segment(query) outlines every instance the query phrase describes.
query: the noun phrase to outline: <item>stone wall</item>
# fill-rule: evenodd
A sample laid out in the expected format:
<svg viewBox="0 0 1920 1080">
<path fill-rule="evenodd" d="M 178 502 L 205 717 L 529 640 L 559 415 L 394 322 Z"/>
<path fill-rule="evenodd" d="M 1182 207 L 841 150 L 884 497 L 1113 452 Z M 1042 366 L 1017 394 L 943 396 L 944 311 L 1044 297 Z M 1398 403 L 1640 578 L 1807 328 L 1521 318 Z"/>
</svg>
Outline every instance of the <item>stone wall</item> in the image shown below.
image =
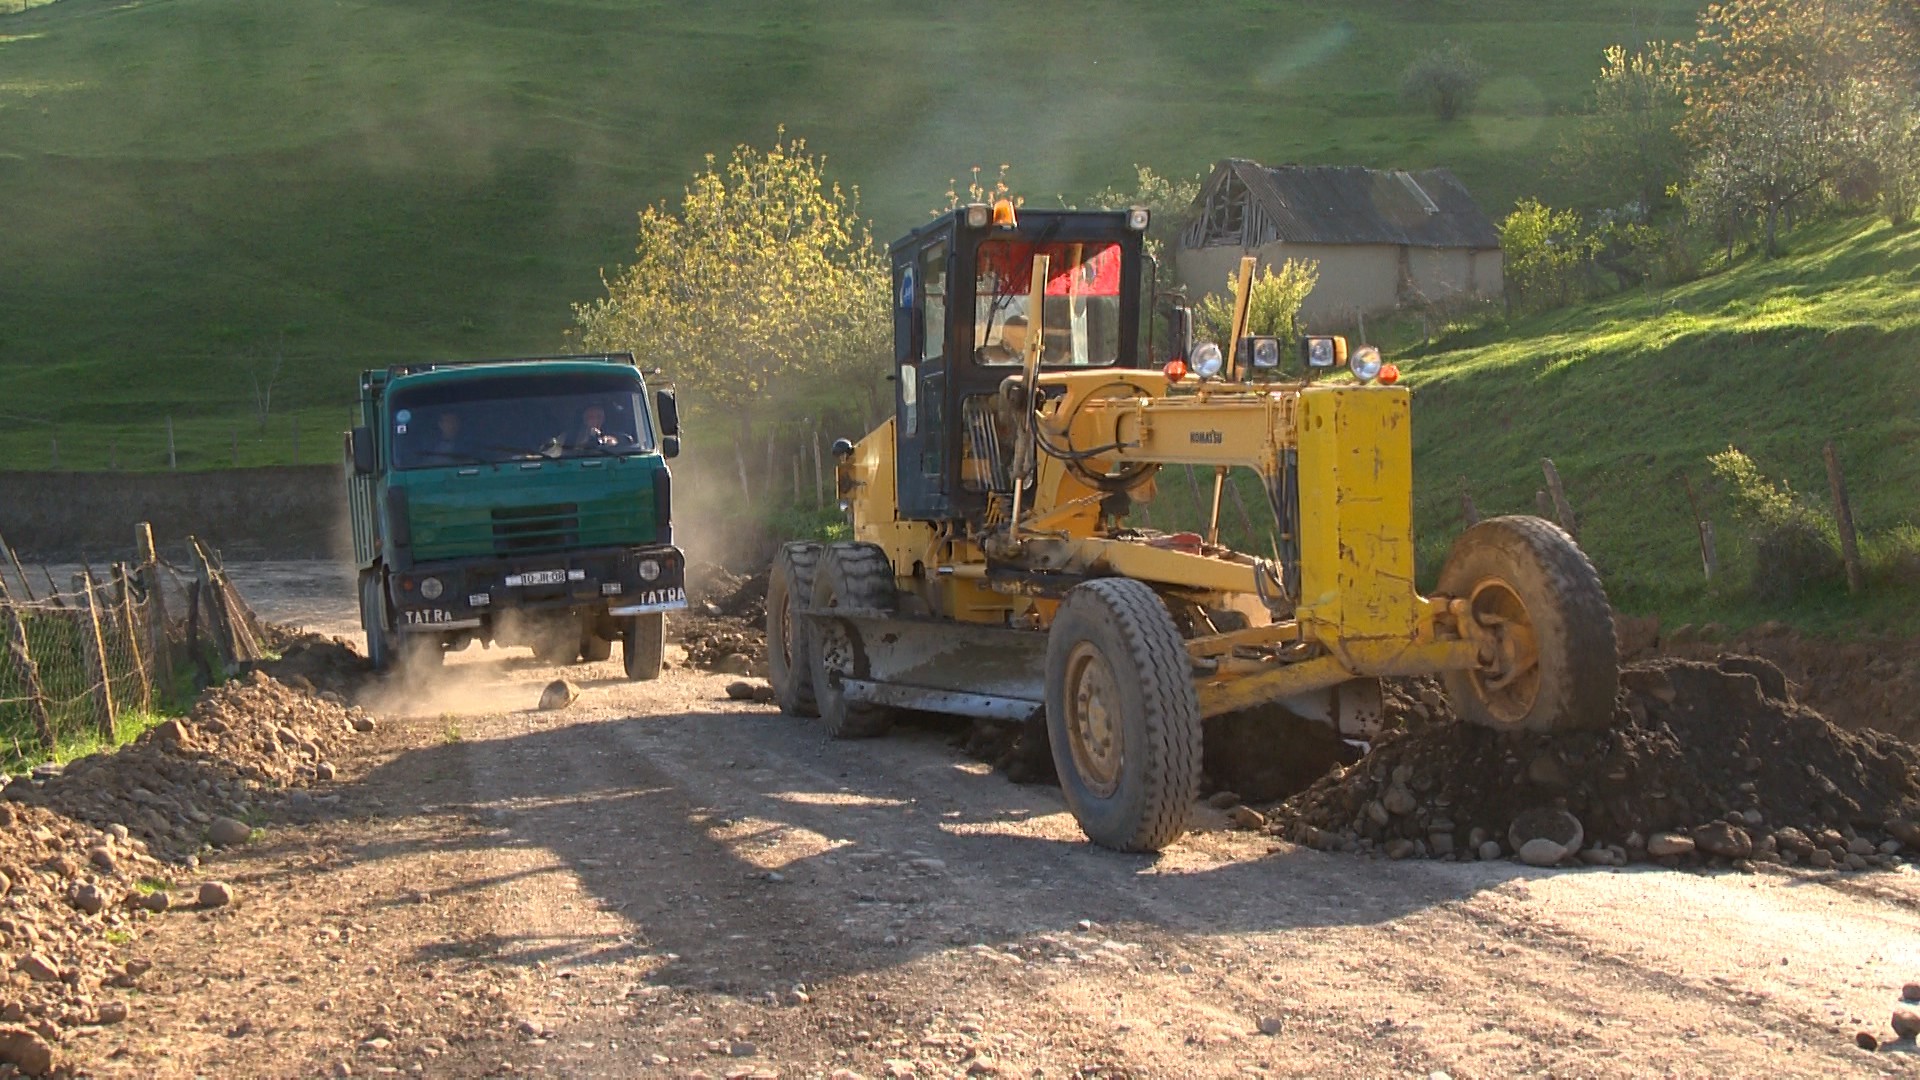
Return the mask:
<svg viewBox="0 0 1920 1080">
<path fill-rule="evenodd" d="M 290 466 L 204 472 L 0 472 L 0 535 L 24 557 L 39 559 L 85 556 L 103 559 L 131 557 L 134 522 L 150 521 L 162 550 L 178 550 L 190 533 L 230 557 L 350 557 L 351 546 L 346 529 L 344 487 L 339 466 Z"/>
</svg>

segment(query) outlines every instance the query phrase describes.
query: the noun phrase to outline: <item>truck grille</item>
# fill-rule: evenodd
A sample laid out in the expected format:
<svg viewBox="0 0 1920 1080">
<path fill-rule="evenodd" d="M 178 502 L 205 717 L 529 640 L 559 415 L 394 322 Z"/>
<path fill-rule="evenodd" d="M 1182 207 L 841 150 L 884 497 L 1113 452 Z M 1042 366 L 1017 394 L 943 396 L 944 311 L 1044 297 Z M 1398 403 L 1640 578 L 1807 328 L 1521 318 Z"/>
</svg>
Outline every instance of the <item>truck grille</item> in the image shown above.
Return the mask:
<svg viewBox="0 0 1920 1080">
<path fill-rule="evenodd" d="M 579 515 L 576 503 L 497 509 L 492 511 L 492 527 L 494 548 L 497 553 L 508 554 L 559 550 L 579 545 Z"/>
</svg>

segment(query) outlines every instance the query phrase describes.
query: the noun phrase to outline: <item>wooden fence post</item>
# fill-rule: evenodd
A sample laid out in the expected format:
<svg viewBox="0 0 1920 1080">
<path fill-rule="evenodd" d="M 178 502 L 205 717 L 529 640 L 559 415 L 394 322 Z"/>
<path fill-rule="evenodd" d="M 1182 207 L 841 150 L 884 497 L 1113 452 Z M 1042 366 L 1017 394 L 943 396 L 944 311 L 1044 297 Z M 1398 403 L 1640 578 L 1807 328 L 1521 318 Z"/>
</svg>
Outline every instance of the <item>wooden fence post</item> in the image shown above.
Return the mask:
<svg viewBox="0 0 1920 1080">
<path fill-rule="evenodd" d="M 188 536 L 196 554 L 201 599 L 206 604 L 208 633 L 213 639 L 221 660 L 223 673 L 229 677 L 238 673 L 238 658 L 234 645 L 234 637 L 231 613 L 227 609 L 223 593 L 219 586 L 211 560 L 205 548 L 195 537 Z"/>
<path fill-rule="evenodd" d="M 823 508 L 826 504 L 827 500 L 820 425 L 816 418 L 812 431 L 812 452 L 813 474 L 816 498 L 816 508 Z"/>
<path fill-rule="evenodd" d="M 117 591 L 120 598 L 118 605 L 121 625 L 127 646 L 132 656 L 133 666 L 139 689 L 142 710 L 152 711 L 152 681 L 149 675 L 135 611 L 137 604 L 126 568 L 116 563 L 115 568 Z"/>
<path fill-rule="evenodd" d="M 1541 463 L 1556 516 L 1561 526 L 1571 535 L 1578 539 L 1578 524 L 1566 495 L 1556 467 L 1550 458 L 1542 458 Z"/>
<path fill-rule="evenodd" d="M 1480 521 L 1480 515 L 1469 491 L 1466 477 L 1461 475 L 1459 483 L 1463 522 L 1463 528 L 1471 528 Z"/>
<path fill-rule="evenodd" d="M 1537 488 L 1535 496 L 1536 514 L 1543 519 L 1554 520 L 1554 509 L 1550 498 L 1545 490 Z"/>
<path fill-rule="evenodd" d="M 1850 593 L 1859 593 L 1864 587 L 1855 527 L 1844 477 L 1832 441 L 1824 443 L 1823 454 L 1829 479 L 1848 586 Z"/>
<path fill-rule="evenodd" d="M 51 721 L 36 662 L 32 658 L 26 633 L 25 619 L 10 601 L 0 600 L 0 614 L 5 617 L 7 634 L 7 648 L 13 664 L 19 670 L 27 695 L 28 712 L 43 749 L 50 753 L 57 749 L 57 737 Z"/>
<path fill-rule="evenodd" d="M 202 584 L 197 578 L 188 584 L 188 600 L 189 608 L 186 634 L 189 657 L 195 668 L 198 684 L 201 688 L 212 684 L 212 674 L 200 641 L 201 607 Z"/>
<path fill-rule="evenodd" d="M 163 693 L 171 693 L 173 686 L 173 662 L 168 631 L 168 619 L 159 559 L 150 523 L 141 522 L 136 525 L 136 551 L 140 562 L 136 572 L 146 594 L 149 653 L 153 658 L 157 679 Z"/>
<path fill-rule="evenodd" d="M 1690 478 L 1683 473 L 1682 480 L 1699 539 L 1705 579 L 1711 581 L 1717 573 L 1717 547 L 1715 541 L 1713 524 L 1702 511 Z"/>
<path fill-rule="evenodd" d="M 8 560 L 26 595 L 26 600 L 30 603 L 35 602 L 36 599 L 23 567 L 13 549 L 0 536 L 0 550 L 4 550 Z"/>
<path fill-rule="evenodd" d="M 83 594 L 86 611 L 86 622 L 81 624 L 83 657 L 86 663 L 88 676 L 94 687 L 90 695 L 94 724 L 99 733 L 111 743 L 116 740 L 115 720 L 116 708 L 112 692 L 111 669 L 105 649 L 105 643 L 98 610 L 99 603 L 91 571 L 83 573 Z"/>
</svg>

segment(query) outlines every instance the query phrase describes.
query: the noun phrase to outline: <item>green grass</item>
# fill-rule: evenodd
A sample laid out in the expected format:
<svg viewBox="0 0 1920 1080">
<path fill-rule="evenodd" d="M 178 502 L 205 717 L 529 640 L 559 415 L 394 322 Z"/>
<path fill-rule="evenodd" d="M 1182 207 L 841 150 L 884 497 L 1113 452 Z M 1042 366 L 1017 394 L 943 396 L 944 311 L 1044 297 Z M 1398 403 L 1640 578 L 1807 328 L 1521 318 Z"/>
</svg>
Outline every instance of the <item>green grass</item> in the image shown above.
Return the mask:
<svg viewBox="0 0 1920 1080">
<path fill-rule="evenodd" d="M 1532 512 L 1543 457 L 1553 458 L 1577 512 L 1583 544 L 1601 569 L 1616 607 L 1661 614 L 1667 623 L 1719 621 L 1737 627 L 1776 617 L 1822 632 L 1920 632 L 1920 592 L 1883 583 L 1854 598 L 1835 588 L 1803 597 L 1790 610 L 1757 604 L 1743 586 L 1752 555 L 1708 469 L 1706 457 L 1731 445 L 1746 452 L 1763 472 L 1826 506 L 1830 502 L 1821 445 L 1831 439 L 1847 476 L 1853 510 L 1871 556 L 1894 561 L 1911 536 L 1898 528 L 1920 521 L 1920 414 L 1920 306 L 1920 229 L 1896 230 L 1879 221 L 1854 218 L 1813 225 L 1793 234 L 1789 255 L 1771 262 L 1755 260 L 1681 287 L 1634 292 L 1478 330 L 1397 357 L 1415 394 L 1416 499 L 1423 581 L 1429 581 L 1461 525 L 1459 483 L 1464 476 L 1481 514 Z M 1716 527 L 1722 579 L 1705 582 L 1682 477 L 1690 477 Z"/>
<path fill-rule="evenodd" d="M 1675 0 L 1608 0 L 1571 7 L 1502 0 L 1066 4 L 731 1 L 701 5 L 609 0 L 350 0 L 330 5 L 237 0 L 66 0 L 0 19 L 0 266 L 0 455 L 9 467 L 62 467 L 164 468 L 169 415 L 182 468 L 214 468 L 240 464 L 286 463 L 297 416 L 304 461 L 332 462 L 359 367 L 402 359 L 523 353 L 562 347 L 571 303 L 596 296 L 600 271 L 624 258 L 639 206 L 676 194 L 707 153 L 771 141 L 780 123 L 828 156 L 836 178 L 859 186 L 883 239 L 916 224 L 969 166 L 1012 162 L 1019 191 L 1041 204 L 1131 178 L 1132 163 L 1193 175 L 1219 157 L 1455 169 L 1493 214 L 1523 194 L 1566 195 L 1540 165 L 1572 120 L 1606 44 L 1639 35 L 1682 36 L 1700 4 Z M 1477 114 L 1446 126 L 1398 101 L 1398 73 L 1416 52 L 1446 36 L 1465 42 L 1496 75 Z M 252 379 L 276 349 L 287 357 L 266 425 L 256 421 Z"/>
</svg>

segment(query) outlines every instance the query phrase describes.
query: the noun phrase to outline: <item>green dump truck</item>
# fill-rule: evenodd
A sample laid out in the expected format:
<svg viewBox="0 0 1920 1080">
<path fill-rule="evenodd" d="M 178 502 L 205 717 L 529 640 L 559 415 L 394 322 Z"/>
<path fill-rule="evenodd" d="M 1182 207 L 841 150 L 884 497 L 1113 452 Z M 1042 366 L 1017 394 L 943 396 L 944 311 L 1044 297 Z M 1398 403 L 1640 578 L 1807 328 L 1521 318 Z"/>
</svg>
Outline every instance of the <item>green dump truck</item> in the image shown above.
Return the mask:
<svg viewBox="0 0 1920 1080">
<path fill-rule="evenodd" d="M 471 645 L 527 646 L 549 663 L 607 659 L 619 637 L 628 678 L 653 679 L 662 670 L 666 612 L 686 606 L 684 555 L 673 545 L 670 459 L 678 453 L 678 410 L 671 390 L 656 390 L 651 413 L 645 379 L 629 354 L 398 365 L 361 374 L 356 425 L 346 438 L 346 485 L 359 587 L 360 616 L 374 667 L 441 664 L 446 652 Z"/>
</svg>

